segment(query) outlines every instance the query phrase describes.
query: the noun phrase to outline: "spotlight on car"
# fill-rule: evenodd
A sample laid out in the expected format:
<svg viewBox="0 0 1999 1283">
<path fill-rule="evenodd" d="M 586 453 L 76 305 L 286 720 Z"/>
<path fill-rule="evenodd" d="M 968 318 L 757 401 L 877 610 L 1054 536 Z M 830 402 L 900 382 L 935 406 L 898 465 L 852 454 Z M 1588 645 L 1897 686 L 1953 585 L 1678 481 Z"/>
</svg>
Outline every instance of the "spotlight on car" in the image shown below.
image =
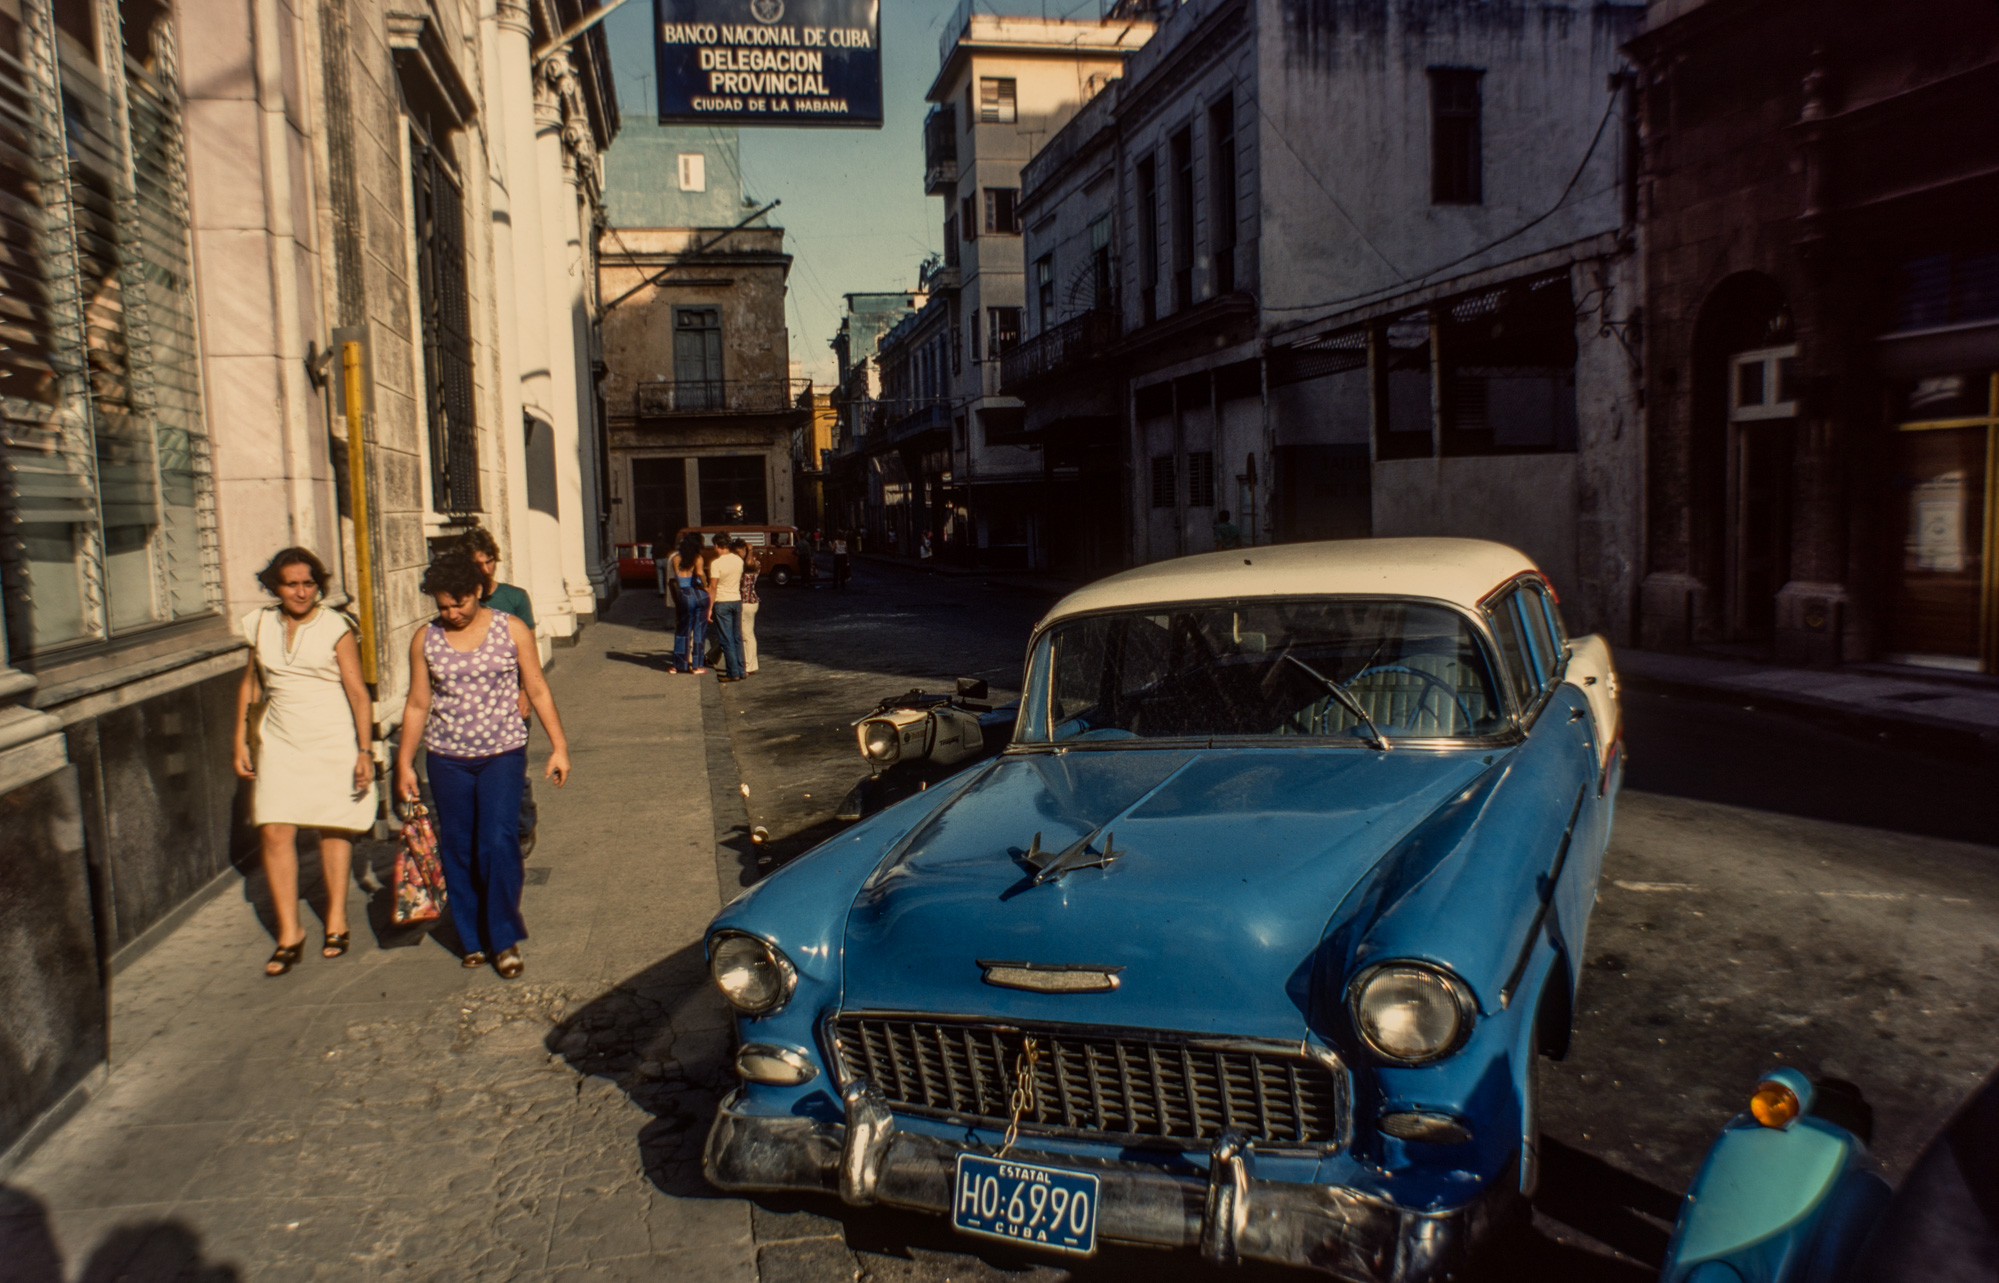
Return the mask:
<svg viewBox="0 0 1999 1283">
<path fill-rule="evenodd" d="M 740 1011 L 753 1016 L 768 1015 L 781 1008 L 789 999 L 796 985 L 796 971 L 787 957 L 774 946 L 758 937 L 739 932 L 720 932 L 713 940 L 710 953 L 711 975 L 725 999 Z"/>
<path fill-rule="evenodd" d="M 1349 990 L 1349 1005 L 1356 1028 L 1367 1045 L 1384 1060 L 1401 1065 L 1422 1065 L 1442 1059 L 1458 1049 L 1468 1035 L 1476 1008 L 1471 993 L 1460 979 L 1440 967 L 1418 962 L 1388 962 L 1372 967 L 1358 975 Z"/>
<path fill-rule="evenodd" d="M 901 756 L 903 730 L 889 717 L 868 718 L 860 724 L 858 734 L 861 751 L 871 765 L 879 767 L 895 763 Z"/>
</svg>

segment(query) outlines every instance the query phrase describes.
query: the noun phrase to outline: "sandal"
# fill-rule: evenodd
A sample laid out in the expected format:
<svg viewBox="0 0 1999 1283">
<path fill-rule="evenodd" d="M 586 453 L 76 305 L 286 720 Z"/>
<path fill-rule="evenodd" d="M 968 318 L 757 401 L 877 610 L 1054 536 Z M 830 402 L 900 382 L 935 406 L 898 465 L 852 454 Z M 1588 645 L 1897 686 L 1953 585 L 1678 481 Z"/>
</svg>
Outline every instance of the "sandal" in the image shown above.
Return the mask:
<svg viewBox="0 0 1999 1283">
<path fill-rule="evenodd" d="M 511 979 L 518 977 L 524 971 L 524 962 L 516 948 L 510 947 L 497 956 L 494 963 L 495 969 L 502 978 Z"/>
<path fill-rule="evenodd" d="M 303 936 L 298 943 L 292 946 L 278 946 L 267 961 L 265 975 L 271 979 L 286 974 L 301 960 L 306 941 Z M 269 969 L 274 964 L 279 967 L 275 972 Z"/>
<path fill-rule="evenodd" d="M 322 952 L 322 956 L 329 959 L 343 956 L 350 948 L 351 930 L 337 933 L 329 932 L 325 934 Z"/>
<path fill-rule="evenodd" d="M 486 955 L 482 952 L 475 951 L 464 955 L 460 963 L 465 969 L 474 969 L 485 966 L 487 962 Z"/>
</svg>

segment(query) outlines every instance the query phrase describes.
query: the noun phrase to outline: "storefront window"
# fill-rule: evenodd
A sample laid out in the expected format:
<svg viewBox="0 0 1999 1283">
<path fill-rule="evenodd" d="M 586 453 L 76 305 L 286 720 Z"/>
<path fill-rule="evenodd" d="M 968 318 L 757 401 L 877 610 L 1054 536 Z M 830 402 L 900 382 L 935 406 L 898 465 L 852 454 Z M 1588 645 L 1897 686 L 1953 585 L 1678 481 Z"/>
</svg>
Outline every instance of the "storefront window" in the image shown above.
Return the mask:
<svg viewBox="0 0 1999 1283">
<path fill-rule="evenodd" d="M 0 155 L 0 184 L 14 213 L 0 219 L 0 238 L 13 283 L 7 340 L 0 352 L 0 519 L 12 518 L 14 539 L 0 549 L 8 606 L 8 642 L 14 658 L 210 611 L 220 597 L 214 514 L 199 390 L 180 111 L 171 70 L 170 28 L 163 6 L 133 6 L 126 15 L 121 65 L 104 68 L 96 44 L 79 39 L 34 0 L 14 12 L 0 11 L 0 108 L 18 127 L 20 145 Z"/>
<path fill-rule="evenodd" d="M 1894 531 L 1894 592 L 1888 631 L 1891 656 L 1906 662 L 1974 670 L 1995 668 L 1993 553 L 1986 512 L 1991 503 L 1995 437 L 1999 435 L 1999 376 L 1985 371 L 1916 379 L 1896 389 L 1899 418 L 1891 482 L 1900 505 Z"/>
</svg>

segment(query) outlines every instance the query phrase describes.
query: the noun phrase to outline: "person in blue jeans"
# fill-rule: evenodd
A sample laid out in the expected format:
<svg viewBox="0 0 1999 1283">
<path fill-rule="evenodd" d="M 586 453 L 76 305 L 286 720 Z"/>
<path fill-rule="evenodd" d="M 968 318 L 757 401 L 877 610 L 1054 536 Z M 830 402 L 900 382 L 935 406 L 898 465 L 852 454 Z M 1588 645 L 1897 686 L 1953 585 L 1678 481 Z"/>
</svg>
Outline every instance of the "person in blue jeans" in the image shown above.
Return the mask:
<svg viewBox="0 0 1999 1283">
<path fill-rule="evenodd" d="M 517 945 L 528 934 L 519 908 L 525 872 L 517 825 L 524 782 L 527 732 L 517 706 L 524 692 L 552 741 L 545 776 L 561 788 L 570 771 L 566 740 L 530 631 L 519 619 L 481 603 L 482 574 L 464 550 L 454 549 L 440 556 L 426 571 L 420 589 L 434 598 L 439 614 L 412 639 L 410 687 L 405 706 L 396 762 L 396 794 L 408 803 L 421 796 L 413 762 L 419 742 L 425 748 L 449 908 L 469 969 L 491 963 L 502 977 L 513 980 L 525 969 Z"/>
<path fill-rule="evenodd" d="M 716 556 L 709 562 L 710 613 L 720 638 L 724 656 L 723 682 L 740 681 L 744 675 L 744 661 L 741 641 L 742 589 L 745 566 L 744 559 L 733 551 L 728 534 L 718 533 L 715 537 Z"/>
<path fill-rule="evenodd" d="M 707 602 L 704 592 L 705 578 L 700 537 L 691 533 L 684 535 L 670 558 L 669 571 L 676 598 L 676 628 L 672 667 L 678 673 L 705 673 Z"/>
</svg>

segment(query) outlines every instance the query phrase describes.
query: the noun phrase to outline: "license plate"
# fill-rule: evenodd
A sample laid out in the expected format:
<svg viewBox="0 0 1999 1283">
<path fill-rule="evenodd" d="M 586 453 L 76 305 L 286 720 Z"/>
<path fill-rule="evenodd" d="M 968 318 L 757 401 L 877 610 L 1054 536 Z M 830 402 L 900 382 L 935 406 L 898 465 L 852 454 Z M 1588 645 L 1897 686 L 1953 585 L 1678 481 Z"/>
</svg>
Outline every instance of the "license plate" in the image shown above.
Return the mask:
<svg viewBox="0 0 1999 1283">
<path fill-rule="evenodd" d="M 957 1159 L 952 1222 L 957 1230 L 1078 1255 L 1094 1253 L 1100 1184 L 1098 1176 L 1090 1173 L 961 1153 Z"/>
</svg>

